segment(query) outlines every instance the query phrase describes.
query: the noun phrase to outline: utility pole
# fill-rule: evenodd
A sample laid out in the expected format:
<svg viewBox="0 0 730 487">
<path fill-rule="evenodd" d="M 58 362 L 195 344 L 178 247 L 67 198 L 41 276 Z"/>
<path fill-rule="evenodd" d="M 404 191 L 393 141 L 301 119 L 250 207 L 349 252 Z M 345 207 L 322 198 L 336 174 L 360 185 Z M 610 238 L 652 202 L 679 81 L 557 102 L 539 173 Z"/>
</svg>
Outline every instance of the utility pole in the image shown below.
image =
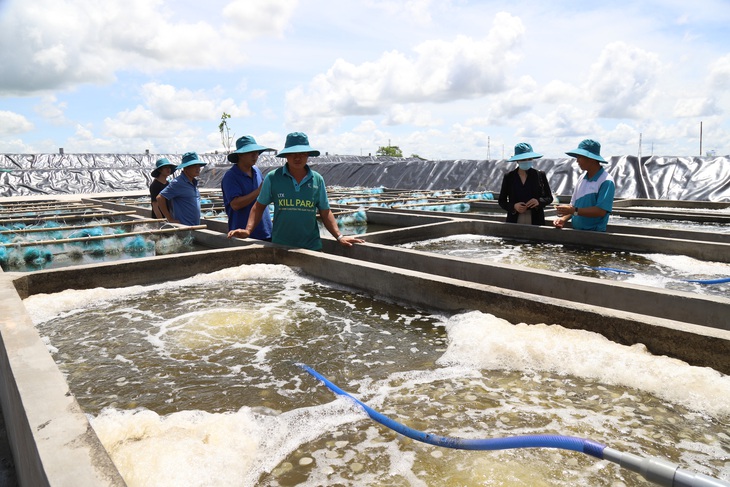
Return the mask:
<svg viewBox="0 0 730 487">
<path fill-rule="evenodd" d="M 642 133 L 640 133 L 639 140 L 639 144 L 638 153 L 639 163 L 641 163 L 642 157 Z"/>
<path fill-rule="evenodd" d="M 488 136 L 488 145 L 487 156 L 487 160 L 489 160 L 491 159 L 490 148 L 490 136 Z"/>
<path fill-rule="evenodd" d="M 702 143 L 703 133 L 702 120 L 700 123 L 700 148 L 699 155 L 701 158 L 702 154 Z"/>
</svg>

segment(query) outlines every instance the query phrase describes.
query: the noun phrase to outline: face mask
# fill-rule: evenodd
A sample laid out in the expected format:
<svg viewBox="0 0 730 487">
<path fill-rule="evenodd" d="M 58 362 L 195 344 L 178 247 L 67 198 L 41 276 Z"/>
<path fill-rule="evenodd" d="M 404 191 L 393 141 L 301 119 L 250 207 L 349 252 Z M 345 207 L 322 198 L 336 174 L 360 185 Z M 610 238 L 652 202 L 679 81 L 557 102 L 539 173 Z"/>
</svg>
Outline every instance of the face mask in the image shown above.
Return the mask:
<svg viewBox="0 0 730 487">
<path fill-rule="evenodd" d="M 532 162 L 531 161 L 527 161 L 525 162 L 519 162 L 518 164 L 519 168 L 526 171 L 532 168 L 533 166 Z"/>
</svg>

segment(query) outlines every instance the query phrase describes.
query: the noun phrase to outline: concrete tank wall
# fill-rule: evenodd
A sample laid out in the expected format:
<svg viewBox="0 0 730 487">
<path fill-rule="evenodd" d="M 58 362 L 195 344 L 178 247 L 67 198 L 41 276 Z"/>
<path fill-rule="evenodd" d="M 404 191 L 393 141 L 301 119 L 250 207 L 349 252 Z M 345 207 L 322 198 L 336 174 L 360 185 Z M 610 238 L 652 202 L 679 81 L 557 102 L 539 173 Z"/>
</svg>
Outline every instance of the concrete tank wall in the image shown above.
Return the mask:
<svg viewBox="0 0 730 487">
<path fill-rule="evenodd" d="M 586 232 L 507 224 L 475 218 L 417 214 L 372 210 L 369 219 L 399 223 L 402 228 L 366 235 L 367 243 L 350 248 L 343 248 L 326 237 L 323 252 L 289 249 L 255 241 L 225 238 L 225 223 L 211 224 L 212 229 L 194 232 L 196 240 L 211 250 L 25 273 L 0 273 L 0 403 L 8 424 L 8 433 L 21 485 L 103 486 L 124 485 L 30 320 L 21 299 L 33 294 L 58 292 L 68 288 L 117 287 L 173 280 L 242 264 L 257 263 L 283 264 L 301 269 L 310 276 L 357 289 L 387 300 L 396 300 L 426 309 L 446 311 L 480 310 L 514 322 L 557 324 L 597 332 L 616 342 L 629 345 L 643 342 L 652 353 L 674 357 L 699 366 L 708 366 L 726 374 L 730 373 L 730 331 L 722 318 L 727 316 L 730 300 L 654 290 L 591 279 L 541 273 L 516 266 L 478 264 L 392 247 L 397 243 L 462 232 L 473 232 L 530 239 L 550 239 L 566 243 L 584 243 Z M 713 242 L 676 240 L 656 233 L 649 238 L 639 235 L 591 234 L 591 243 L 609 248 L 654 248 L 652 242 L 661 241 L 659 248 L 700 255 L 727 252 L 725 238 Z"/>
</svg>

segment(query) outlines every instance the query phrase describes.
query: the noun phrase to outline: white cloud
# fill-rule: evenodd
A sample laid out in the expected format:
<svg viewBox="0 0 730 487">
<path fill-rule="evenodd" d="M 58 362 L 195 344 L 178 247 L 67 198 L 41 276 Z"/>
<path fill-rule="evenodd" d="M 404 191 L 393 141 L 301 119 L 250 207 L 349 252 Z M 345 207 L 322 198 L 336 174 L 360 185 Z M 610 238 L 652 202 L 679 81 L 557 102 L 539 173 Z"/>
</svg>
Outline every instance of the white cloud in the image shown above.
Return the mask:
<svg viewBox="0 0 730 487">
<path fill-rule="evenodd" d="M 478 102 L 479 116 L 469 118 L 465 123 L 469 126 L 505 126 L 520 123 L 520 116 L 531 113 L 535 114 L 544 109 L 545 99 L 545 90 L 539 86 L 530 76 L 523 76 L 518 80 L 514 81 L 509 89 L 497 94 L 489 96 L 482 101 Z M 552 82 L 548 92 L 550 106 L 563 99 L 566 103 L 580 101 L 572 96 L 576 94 L 576 89 L 566 83 Z"/>
<path fill-rule="evenodd" d="M 250 98 L 256 100 L 265 99 L 267 95 L 268 94 L 266 90 L 260 89 L 255 89 L 257 90 L 252 90 L 250 94 Z"/>
<path fill-rule="evenodd" d="M 94 138 L 92 130 L 83 126 L 79 124 L 76 127 L 75 135 L 78 140 L 93 140 Z"/>
<path fill-rule="evenodd" d="M 22 115 L 9 111 L 0 110 L 0 136 L 4 136 L 29 132 L 34 129 L 34 125 Z"/>
<path fill-rule="evenodd" d="M 515 131 L 517 138 L 525 137 L 530 138 L 538 137 L 547 138 L 564 138 L 586 136 L 594 137 L 602 132 L 594 114 L 588 109 L 574 105 L 563 104 L 556 107 L 545 114 L 529 113 L 521 119 L 520 124 Z"/>
<path fill-rule="evenodd" d="M 654 153 L 696 153 L 699 120 L 705 121 L 705 137 L 718 152 L 730 152 L 730 57 L 725 36 L 730 15 L 722 0 L 698 0 L 689 7 L 680 1 L 618 4 L 544 5 L 516 0 L 509 3 L 454 0 L 369 0 L 343 3 L 327 0 L 216 0 L 204 2 L 169 0 L 64 0 L 0 1 L 0 107 L 15 115 L 15 123 L 0 119 L 0 147 L 19 147 L 15 134 L 24 130 L 20 144 L 28 149 L 107 152 L 145 150 L 205 152 L 222 148 L 217 128 L 222 111 L 231 114 L 230 127 L 237 135 L 252 133 L 260 143 L 281 148 L 287 131 L 302 130 L 329 153 L 372 153 L 390 140 L 406 153 L 445 159 L 486 157 L 488 139 L 493 157 L 525 138 L 543 153 L 559 155 L 586 136 L 605 142 L 611 154 L 636 153 L 638 132 L 657 145 Z M 505 5 L 510 13 L 497 13 Z"/>
<path fill-rule="evenodd" d="M 378 125 L 372 120 L 365 120 L 356 126 L 352 131 L 356 133 L 370 133 L 377 130 Z"/>
<path fill-rule="evenodd" d="M 602 142 L 607 151 L 614 147 L 623 147 L 633 145 L 633 149 L 628 152 L 622 150 L 622 153 L 638 154 L 639 146 L 639 141 L 640 131 L 634 126 L 629 125 L 625 123 L 619 123 L 615 128 L 607 133 Z M 649 155 L 642 143 L 642 156 Z M 602 150 L 602 155 L 605 157 L 612 154 Z"/>
<path fill-rule="evenodd" d="M 229 37 L 233 38 L 248 39 L 267 36 L 281 37 L 298 3 L 298 0 L 233 0 L 222 10 L 227 22 L 225 29 Z"/>
<path fill-rule="evenodd" d="M 682 118 L 714 115 L 720 113 L 716 105 L 716 100 L 712 98 L 702 97 L 685 97 L 677 100 L 674 109 L 674 116 Z"/>
<path fill-rule="evenodd" d="M 40 115 L 44 119 L 55 125 L 63 125 L 69 122 L 65 115 L 65 111 L 67 108 L 67 102 L 58 102 L 57 97 L 50 95 L 46 96 L 42 97 L 40 103 L 34 106 L 34 111 Z"/>
<path fill-rule="evenodd" d="M 641 117 L 641 107 L 654 88 L 662 72 L 663 67 L 657 55 L 629 45 L 623 42 L 613 42 L 605 47 L 596 63 L 592 66 L 586 87 L 596 101 L 600 103 L 599 116 L 610 118 L 628 118 Z"/>
<path fill-rule="evenodd" d="M 242 64 L 246 58 L 243 44 L 227 40 L 219 27 L 202 21 L 186 22 L 170 22 L 166 2 L 145 0 L 110 0 L 102 2 L 87 0 L 64 2 L 53 0 L 35 0 L 31 5 L 25 2 L 10 2 L 0 18 L 0 66 L 0 94 L 24 94 L 56 89 L 65 89 L 84 83 L 101 84 L 113 81 L 118 70 L 158 71 L 165 69 L 200 69 L 204 67 L 223 67 Z M 258 2 L 260 14 L 271 9 L 269 2 Z M 291 0 L 281 0 L 276 5 L 284 6 L 276 11 L 285 12 L 284 7 L 291 4 Z M 266 17 L 260 17 L 260 26 L 272 23 Z M 235 11 L 238 4 L 234 3 L 231 9 Z"/>
<path fill-rule="evenodd" d="M 518 18 L 505 13 L 501 13 L 496 16 L 491 30 L 485 38 L 477 40 L 464 36 L 458 36 L 452 41 L 433 40 L 424 42 L 414 48 L 415 56 L 409 57 L 397 51 L 387 52 L 375 61 L 355 65 L 339 58 L 328 71 L 313 78 L 306 90 L 300 86 L 287 92 L 288 120 L 309 120 L 314 118 L 377 114 L 394 103 L 441 102 L 478 97 L 503 90 L 506 84 L 507 71 L 517 57 L 517 48 L 524 33 L 524 27 Z"/>
<path fill-rule="evenodd" d="M 336 135 L 332 134 L 316 137 L 317 147 L 323 148 L 323 153 L 336 154 L 375 155 L 378 147 L 388 145 L 390 135 L 380 130 L 374 130 L 370 132 L 365 132 L 358 129 Z"/>
<path fill-rule="evenodd" d="M 235 118 L 246 117 L 251 115 L 246 102 L 238 103 L 229 98 L 221 100 L 215 99 L 216 93 L 210 94 L 203 90 L 194 91 L 186 89 L 180 89 L 168 84 L 147 83 L 142 87 L 141 94 L 150 110 L 162 119 L 167 120 L 214 120 L 219 118 L 224 111 Z"/>
<path fill-rule="evenodd" d="M 440 125 L 444 121 L 434 119 L 430 111 L 423 107 L 411 105 L 406 106 L 397 104 L 390 107 L 383 122 L 386 125 L 411 125 L 421 127 Z"/>
<path fill-rule="evenodd" d="M 503 149 L 502 139 L 498 137 L 492 137 L 486 132 L 456 122 L 445 130 L 432 129 L 412 132 L 406 136 L 400 146 L 405 156 L 413 154 L 429 159 L 482 159 L 500 157 Z"/>
<path fill-rule="evenodd" d="M 99 138 L 95 136 L 91 128 L 76 124 L 74 135 L 68 138 L 63 145 L 65 153 L 101 153 L 128 152 L 123 149 L 115 149 L 118 147 L 130 147 L 118 139 L 107 137 Z M 143 152 L 138 150 L 137 152 Z"/>
<path fill-rule="evenodd" d="M 385 15 L 392 17 L 401 17 L 422 25 L 429 25 L 432 21 L 431 13 L 433 0 L 411 0 L 395 2 L 390 0 L 370 0 L 365 3 L 375 8 L 383 11 Z"/>
<path fill-rule="evenodd" d="M 539 91 L 539 101 L 550 104 L 573 103 L 581 103 L 585 101 L 585 92 L 574 85 L 563 80 L 552 80 Z"/>
<path fill-rule="evenodd" d="M 106 134 L 112 137 L 123 139 L 132 138 L 139 138 L 148 136 L 153 137 L 168 137 L 175 134 L 174 122 L 169 123 L 155 116 L 154 112 L 138 105 L 136 108 L 118 113 L 115 118 L 108 118 L 104 119 L 105 130 Z"/>
<path fill-rule="evenodd" d="M 80 133 L 67 146 L 75 142 L 81 145 L 79 139 L 87 141 L 85 145 L 98 151 L 104 148 L 117 146 L 140 153 L 149 148 L 152 152 L 178 152 L 182 153 L 191 150 L 202 152 L 221 148 L 220 139 L 208 146 L 200 143 L 200 130 L 183 122 L 171 120 L 164 120 L 158 117 L 151 111 L 139 106 L 134 109 L 121 112 L 113 118 L 104 119 L 103 138 L 95 138 L 88 140 L 89 132 Z"/>
<path fill-rule="evenodd" d="M 107 151 L 141 153 L 148 148 L 151 152 L 164 153 L 181 153 L 192 150 L 202 152 L 221 149 L 219 137 L 209 145 L 203 144 L 200 130 L 184 122 L 165 120 L 158 117 L 151 111 L 141 106 L 118 113 L 115 117 L 107 117 L 103 122 L 103 128 L 101 136 L 94 134 L 91 127 L 78 125 L 75 136 L 66 141 L 67 152 L 77 151 L 103 152 Z"/>
<path fill-rule="evenodd" d="M 529 111 L 535 108 L 539 98 L 537 85 L 531 77 L 527 76 L 523 76 L 508 90 L 492 97 L 488 112 L 491 123 L 500 123 L 506 119 L 512 118 L 521 113 Z"/>
<path fill-rule="evenodd" d="M 0 139 L 0 153 L 7 154 L 25 154 L 37 152 L 33 147 L 26 145 L 22 139 Z"/>
<path fill-rule="evenodd" d="M 727 54 L 716 60 L 710 67 L 710 86 L 719 90 L 730 90 L 730 54 Z"/>
</svg>

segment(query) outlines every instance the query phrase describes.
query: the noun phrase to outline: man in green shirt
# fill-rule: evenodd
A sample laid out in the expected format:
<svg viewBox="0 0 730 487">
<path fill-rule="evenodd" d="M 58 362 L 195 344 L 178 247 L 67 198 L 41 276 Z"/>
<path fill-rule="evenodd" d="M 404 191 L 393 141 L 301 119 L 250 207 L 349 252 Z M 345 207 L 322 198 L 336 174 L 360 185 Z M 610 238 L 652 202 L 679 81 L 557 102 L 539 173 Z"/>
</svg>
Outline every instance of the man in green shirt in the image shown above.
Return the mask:
<svg viewBox="0 0 730 487">
<path fill-rule="evenodd" d="M 248 238 L 261 220 L 265 208 L 273 202 L 274 208 L 272 243 L 321 251 L 322 245 L 317 219 L 318 212 L 326 229 L 342 246 L 351 246 L 355 243 L 362 243 L 363 239 L 341 235 L 336 221 L 330 209 L 324 180 L 321 175 L 307 166 L 308 157 L 318 157 L 320 153 L 309 145 L 308 137 L 304 133 L 296 132 L 287 135 L 284 149 L 276 155 L 287 160 L 285 165 L 267 174 L 261 187 L 259 195 L 252 209 L 245 229 L 234 229 L 229 232 L 228 237 Z"/>
</svg>

